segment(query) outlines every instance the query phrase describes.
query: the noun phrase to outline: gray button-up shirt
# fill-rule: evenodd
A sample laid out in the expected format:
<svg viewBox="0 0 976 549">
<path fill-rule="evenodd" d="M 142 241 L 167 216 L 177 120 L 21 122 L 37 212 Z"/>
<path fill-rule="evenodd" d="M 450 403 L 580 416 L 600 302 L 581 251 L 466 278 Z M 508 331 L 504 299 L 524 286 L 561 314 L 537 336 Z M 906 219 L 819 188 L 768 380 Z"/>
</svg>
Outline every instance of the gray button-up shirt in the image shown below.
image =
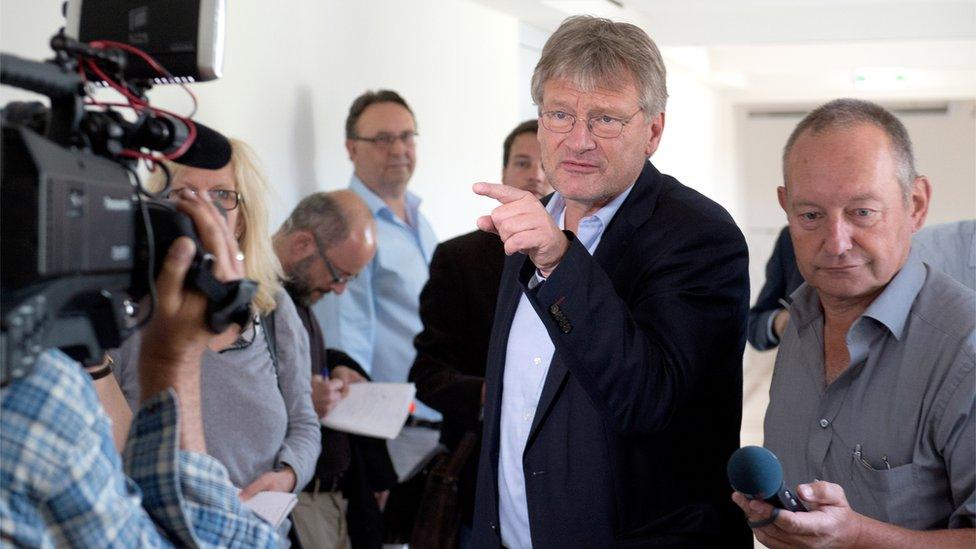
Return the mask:
<svg viewBox="0 0 976 549">
<path fill-rule="evenodd" d="M 916 530 L 974 526 L 976 508 L 976 293 L 920 261 L 914 251 L 898 274 L 850 328 L 846 337 L 851 364 L 833 383 L 825 387 L 823 337 L 824 318 L 817 292 L 805 283 L 794 294 L 790 320 L 776 361 L 765 422 L 765 445 L 780 458 L 789 487 L 819 479 L 842 485 L 853 510 L 876 519 Z"/>
</svg>

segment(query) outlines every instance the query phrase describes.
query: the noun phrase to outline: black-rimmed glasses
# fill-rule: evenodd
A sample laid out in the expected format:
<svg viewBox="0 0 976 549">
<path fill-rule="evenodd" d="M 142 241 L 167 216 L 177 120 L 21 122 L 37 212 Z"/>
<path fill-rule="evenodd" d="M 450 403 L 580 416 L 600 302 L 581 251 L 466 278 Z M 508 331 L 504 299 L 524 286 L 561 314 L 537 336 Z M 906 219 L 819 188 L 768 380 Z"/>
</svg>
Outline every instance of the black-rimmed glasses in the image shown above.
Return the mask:
<svg viewBox="0 0 976 549">
<path fill-rule="evenodd" d="M 354 279 L 358 276 L 358 274 L 350 275 L 340 275 L 339 271 L 335 266 L 328 258 L 325 253 L 317 238 L 315 238 L 315 242 L 318 253 L 323 260 L 326 267 L 332 279 L 332 283 L 337 285 L 341 284 L 345 284 Z"/>
<path fill-rule="evenodd" d="M 380 133 L 372 137 L 366 137 L 356 136 L 352 138 L 353 140 L 370 142 L 376 147 L 384 150 L 391 148 L 398 139 L 403 142 L 404 146 L 411 147 L 415 145 L 415 139 L 419 134 L 414 131 L 405 131 L 398 135 L 387 133 Z"/>
<path fill-rule="evenodd" d="M 588 129 L 594 136 L 608 139 L 620 136 L 624 127 L 644 108 L 640 108 L 627 118 L 619 118 L 606 115 L 595 115 L 586 119 Z M 540 113 L 540 121 L 546 129 L 555 133 L 568 133 L 572 131 L 579 117 L 563 111 L 555 110 Z"/>
<path fill-rule="evenodd" d="M 237 191 L 222 189 L 209 189 L 207 193 L 211 201 L 220 205 L 221 208 L 228 211 L 236 208 L 244 200 Z M 170 190 L 165 197 L 171 199 L 185 192 L 196 195 L 200 194 L 197 190 L 191 187 L 185 187 L 183 188 Z"/>
</svg>

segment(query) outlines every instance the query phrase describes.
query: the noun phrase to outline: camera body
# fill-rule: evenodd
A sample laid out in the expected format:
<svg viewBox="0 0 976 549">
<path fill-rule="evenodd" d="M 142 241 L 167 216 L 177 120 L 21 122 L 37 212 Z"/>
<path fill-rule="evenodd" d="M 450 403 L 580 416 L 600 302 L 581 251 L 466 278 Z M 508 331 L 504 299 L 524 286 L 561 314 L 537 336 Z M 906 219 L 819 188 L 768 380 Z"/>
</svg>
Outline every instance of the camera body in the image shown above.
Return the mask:
<svg viewBox="0 0 976 549">
<path fill-rule="evenodd" d="M 208 296 L 207 326 L 217 334 L 233 323 L 246 324 L 255 287 L 253 281 L 219 282 L 210 271 L 212 259 L 196 235 L 192 221 L 169 201 L 158 199 L 143 189 L 135 169 L 136 161 L 122 152 L 136 150 L 161 152 L 191 149 L 175 161 L 196 160 L 188 164 L 213 169 L 229 162 L 230 148 L 225 138 L 207 128 L 144 108 L 132 123 L 111 109 L 86 109 L 83 100 L 88 92 L 78 72 L 93 58 L 128 88 L 143 93 L 151 84 L 143 77 L 126 82 L 124 51 L 95 50 L 60 33 L 51 41 L 57 57 L 49 63 L 32 62 L 4 54 L 0 69 L 1 82 L 49 96 L 50 110 L 34 104 L 12 104 L 4 107 L 0 177 L 0 385 L 29 374 L 38 355 L 46 348 L 57 347 L 84 364 L 100 360 L 104 350 L 119 346 L 137 325 L 138 301 L 148 295 L 150 309 L 155 305 L 154 282 L 170 244 L 181 235 L 195 240 L 197 251 L 185 284 Z M 199 145 L 187 141 L 186 124 L 200 131 Z M 223 5 L 220 1 L 220 20 L 222 36 Z M 88 8 L 100 2 L 85 0 Z"/>
</svg>

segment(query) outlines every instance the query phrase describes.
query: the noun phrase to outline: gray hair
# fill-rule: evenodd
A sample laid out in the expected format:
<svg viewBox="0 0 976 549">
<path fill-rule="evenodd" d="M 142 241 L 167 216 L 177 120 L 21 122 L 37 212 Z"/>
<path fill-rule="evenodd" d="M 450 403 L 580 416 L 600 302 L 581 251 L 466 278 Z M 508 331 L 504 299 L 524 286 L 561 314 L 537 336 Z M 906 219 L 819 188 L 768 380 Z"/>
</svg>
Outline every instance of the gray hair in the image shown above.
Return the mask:
<svg viewBox="0 0 976 549">
<path fill-rule="evenodd" d="M 532 98 L 536 105 L 542 106 L 544 84 L 552 77 L 570 78 L 579 89 L 589 91 L 600 85 L 619 87 L 631 78 L 638 92 L 641 106 L 648 117 L 664 112 L 667 100 L 666 71 L 662 57 L 656 45 L 644 31 L 635 25 L 589 16 L 574 16 L 566 19 L 547 41 L 533 75 L 531 85 Z"/>
<path fill-rule="evenodd" d="M 903 197 L 907 201 L 911 195 L 914 181 L 917 177 L 912 144 L 906 128 L 891 112 L 872 102 L 858 99 L 844 98 L 831 101 L 817 108 L 805 116 L 790 135 L 784 148 L 782 160 L 784 183 L 788 180 L 789 158 L 796 141 L 807 130 L 814 134 L 821 134 L 830 130 L 849 129 L 861 124 L 871 124 L 882 130 L 888 137 L 892 151 L 897 160 L 896 173 Z"/>
<path fill-rule="evenodd" d="M 286 235 L 302 229 L 311 232 L 322 247 L 327 249 L 344 241 L 350 235 L 350 225 L 347 213 L 332 194 L 328 192 L 318 192 L 310 195 L 301 200 L 284 223 L 279 232 Z"/>
</svg>

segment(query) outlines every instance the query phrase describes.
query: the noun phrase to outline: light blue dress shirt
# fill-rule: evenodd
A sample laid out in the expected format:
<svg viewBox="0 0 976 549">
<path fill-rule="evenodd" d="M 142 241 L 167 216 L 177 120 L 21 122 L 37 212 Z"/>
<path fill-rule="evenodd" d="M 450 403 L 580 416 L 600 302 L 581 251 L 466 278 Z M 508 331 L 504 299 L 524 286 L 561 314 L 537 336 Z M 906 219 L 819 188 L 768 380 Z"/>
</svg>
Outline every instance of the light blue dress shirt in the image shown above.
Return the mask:
<svg viewBox="0 0 976 549">
<path fill-rule="evenodd" d="M 528 514 L 523 465 L 523 455 L 536 410 L 555 349 L 543 323 L 526 297 L 523 293 L 510 328 L 504 371 L 500 423 L 500 449 L 498 470 L 499 516 L 503 545 L 513 549 L 531 548 L 530 526 Z M 597 212 L 581 219 L 576 236 L 592 256 L 595 252 L 605 230 L 633 187 L 632 185 Z M 561 229 L 565 229 L 565 199 L 557 192 L 551 198 L 546 208 Z"/>
<path fill-rule="evenodd" d="M 420 198 L 410 192 L 406 193 L 406 208 L 409 224 L 398 218 L 383 200 L 353 174 L 349 188 L 363 199 L 375 217 L 377 226 L 377 254 L 356 279 L 350 280 L 343 295 L 327 294 L 313 309 L 323 329 L 327 346 L 345 351 L 368 372 L 374 381 L 389 382 L 406 382 L 409 370 L 415 358 L 414 337 L 423 329 L 419 314 L 419 295 L 429 276 L 428 268 L 437 240 L 428 222 L 419 212 Z M 440 421 L 440 414 L 419 402 L 414 415 L 425 420 Z"/>
</svg>

